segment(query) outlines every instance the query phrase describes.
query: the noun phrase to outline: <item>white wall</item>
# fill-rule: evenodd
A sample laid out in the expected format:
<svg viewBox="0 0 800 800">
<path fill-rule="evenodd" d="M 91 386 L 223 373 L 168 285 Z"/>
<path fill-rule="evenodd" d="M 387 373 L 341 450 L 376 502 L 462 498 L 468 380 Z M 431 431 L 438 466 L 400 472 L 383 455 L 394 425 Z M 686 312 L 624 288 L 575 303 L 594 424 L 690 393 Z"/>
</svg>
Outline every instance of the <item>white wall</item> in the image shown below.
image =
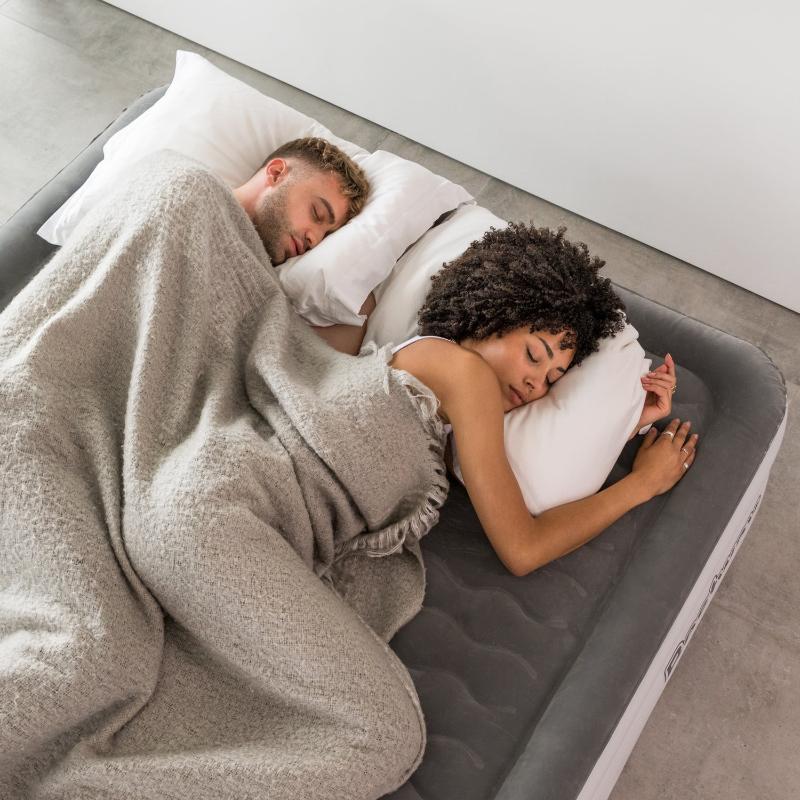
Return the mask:
<svg viewBox="0 0 800 800">
<path fill-rule="evenodd" d="M 763 2 L 675 0 L 658 6 L 627 0 L 602 3 L 534 0 L 450 0 L 253 2 L 249 0 L 121 0 L 113 4 L 568 209 L 707 270 L 800 312 L 800 277 L 795 236 L 800 209 L 800 69 L 800 5 L 777 0 Z"/>
</svg>

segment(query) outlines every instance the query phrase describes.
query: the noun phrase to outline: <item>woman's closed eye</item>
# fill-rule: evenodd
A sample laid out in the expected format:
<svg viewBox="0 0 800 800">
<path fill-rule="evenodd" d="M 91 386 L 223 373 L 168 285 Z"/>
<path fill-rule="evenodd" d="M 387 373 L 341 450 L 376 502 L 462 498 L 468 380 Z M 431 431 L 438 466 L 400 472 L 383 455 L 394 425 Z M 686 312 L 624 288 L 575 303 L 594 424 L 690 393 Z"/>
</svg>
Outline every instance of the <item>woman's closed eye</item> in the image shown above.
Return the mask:
<svg viewBox="0 0 800 800">
<path fill-rule="evenodd" d="M 532 354 L 528 346 L 526 346 L 526 350 L 527 356 L 531 363 L 535 364 L 539 364 L 539 359 L 535 358 Z M 549 377 L 546 377 L 546 384 L 548 388 L 553 386 L 558 379 L 558 377 L 551 381 Z M 559 369 L 563 375 L 563 370 Z"/>
<path fill-rule="evenodd" d="M 531 363 L 538 364 L 539 360 L 534 357 L 528 347 L 526 347 L 527 356 Z M 552 386 L 556 382 L 550 380 L 548 376 L 545 379 L 548 388 Z"/>
</svg>

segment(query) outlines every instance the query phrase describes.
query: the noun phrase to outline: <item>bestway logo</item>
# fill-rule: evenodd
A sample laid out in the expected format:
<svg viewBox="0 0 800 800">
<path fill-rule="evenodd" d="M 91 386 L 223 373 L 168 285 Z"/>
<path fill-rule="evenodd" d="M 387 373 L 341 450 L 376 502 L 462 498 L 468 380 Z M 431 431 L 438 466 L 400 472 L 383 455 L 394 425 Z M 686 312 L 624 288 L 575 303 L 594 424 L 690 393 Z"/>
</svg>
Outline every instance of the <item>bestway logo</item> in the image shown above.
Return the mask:
<svg viewBox="0 0 800 800">
<path fill-rule="evenodd" d="M 702 618 L 715 592 L 726 572 L 750 526 L 762 499 L 761 493 L 757 499 L 719 571 L 713 576 L 709 588 L 695 617 L 684 636 L 675 649 L 664 671 L 664 683 L 669 680 L 697 626 Z"/>
</svg>

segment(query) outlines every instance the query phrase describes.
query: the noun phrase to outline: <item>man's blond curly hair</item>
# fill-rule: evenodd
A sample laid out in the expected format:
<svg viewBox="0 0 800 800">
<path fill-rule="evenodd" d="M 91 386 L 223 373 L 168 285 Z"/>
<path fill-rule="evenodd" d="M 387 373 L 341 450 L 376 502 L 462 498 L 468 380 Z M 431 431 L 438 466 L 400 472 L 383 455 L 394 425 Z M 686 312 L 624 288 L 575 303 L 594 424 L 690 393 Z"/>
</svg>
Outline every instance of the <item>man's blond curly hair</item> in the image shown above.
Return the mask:
<svg viewBox="0 0 800 800">
<path fill-rule="evenodd" d="M 265 159 L 260 168 L 262 168 L 273 158 L 296 158 L 312 168 L 326 172 L 334 172 L 340 179 L 342 193 L 348 200 L 348 209 L 345 223 L 362 210 L 366 202 L 370 187 L 367 177 L 361 168 L 339 148 L 327 140 L 317 137 L 307 137 L 289 141 L 278 148 Z"/>
</svg>

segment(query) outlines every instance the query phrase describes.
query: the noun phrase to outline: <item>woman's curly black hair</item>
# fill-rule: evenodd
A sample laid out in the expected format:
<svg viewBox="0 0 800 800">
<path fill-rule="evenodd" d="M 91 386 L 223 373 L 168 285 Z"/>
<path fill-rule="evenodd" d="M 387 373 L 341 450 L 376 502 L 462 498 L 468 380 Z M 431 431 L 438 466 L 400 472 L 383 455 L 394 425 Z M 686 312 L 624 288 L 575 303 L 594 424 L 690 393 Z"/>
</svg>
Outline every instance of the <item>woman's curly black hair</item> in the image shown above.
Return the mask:
<svg viewBox="0 0 800 800">
<path fill-rule="evenodd" d="M 567 227 L 561 226 L 557 231 L 511 222 L 505 230 L 492 228 L 456 259 L 446 264 L 432 279 L 432 285 L 418 318 L 421 334 L 442 336 L 459 342 L 469 338 L 480 340 L 525 326 L 532 330 L 545 330 L 555 334 L 567 331 L 560 348 L 575 348 L 572 365 L 577 365 L 590 353 L 598 350 L 598 339 L 615 335 L 625 327 L 624 304 L 612 289 L 610 280 L 597 274 L 606 261 L 590 256 L 585 242 L 573 243 L 563 237 Z"/>
</svg>

